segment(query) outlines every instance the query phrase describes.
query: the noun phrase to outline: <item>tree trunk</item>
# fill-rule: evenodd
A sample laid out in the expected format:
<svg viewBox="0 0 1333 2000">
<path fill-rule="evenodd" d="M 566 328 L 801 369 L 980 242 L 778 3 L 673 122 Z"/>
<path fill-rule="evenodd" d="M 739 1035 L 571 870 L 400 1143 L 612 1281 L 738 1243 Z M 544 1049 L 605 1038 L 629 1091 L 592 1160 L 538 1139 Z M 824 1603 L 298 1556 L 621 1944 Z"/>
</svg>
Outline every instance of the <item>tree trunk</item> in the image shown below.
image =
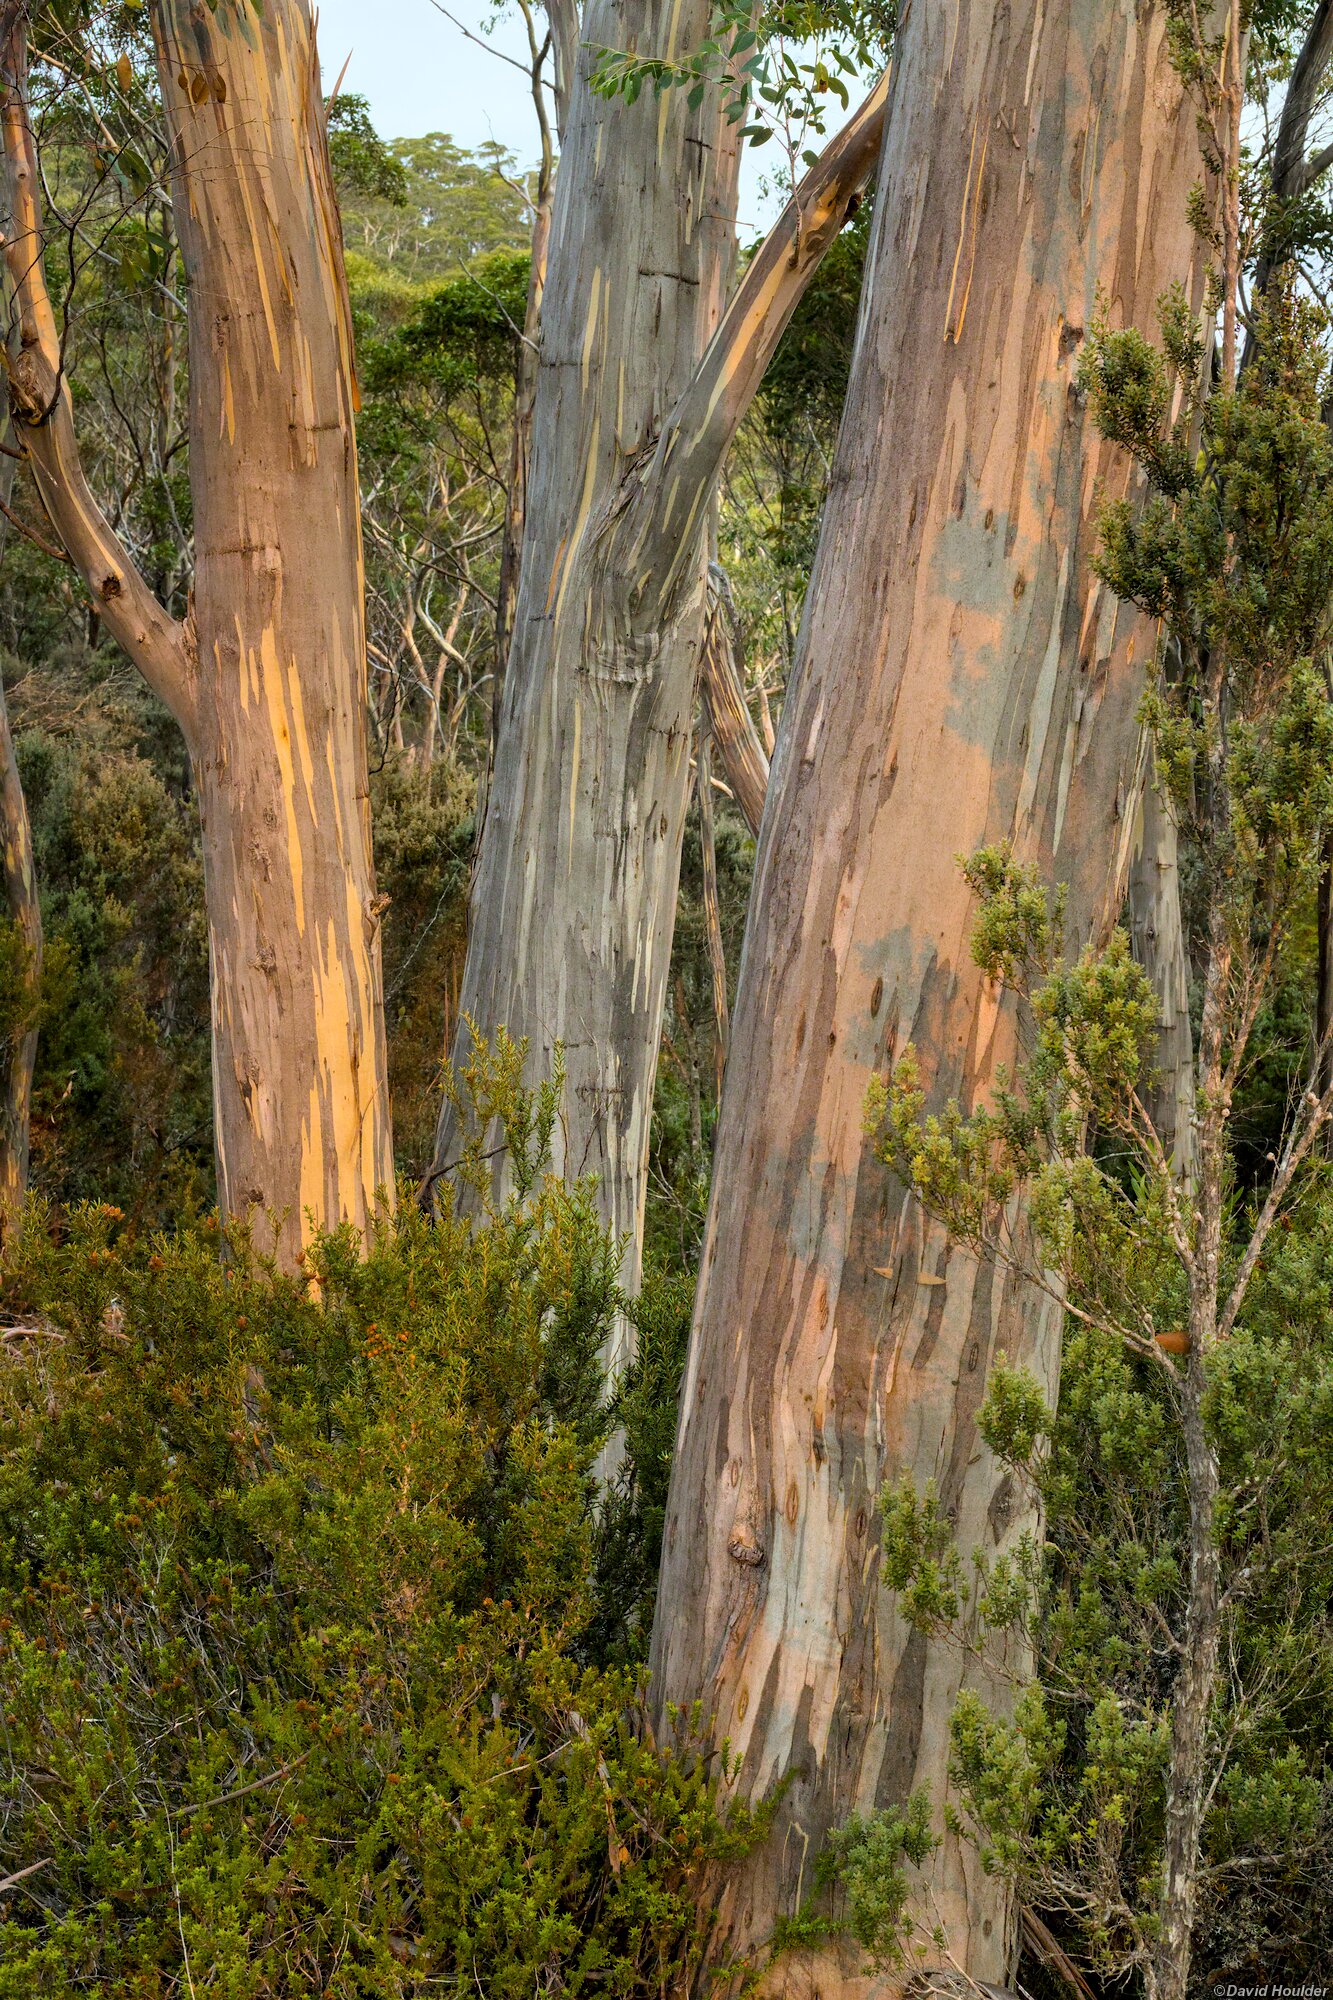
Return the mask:
<svg viewBox="0 0 1333 2000">
<path fill-rule="evenodd" d="M 1265 233 L 1259 245 L 1249 292 L 1252 307 L 1265 299 L 1274 276 L 1289 256 L 1292 239 L 1292 207 L 1333 162 L 1333 149 L 1325 147 L 1311 159 L 1306 157 L 1310 126 L 1320 100 L 1324 79 L 1333 55 L 1333 0 L 1317 0 L 1284 94 L 1271 163 L 1271 208 Z M 1241 370 L 1251 363 L 1256 349 L 1252 326 L 1247 332 Z"/>
<path fill-rule="evenodd" d="M 21 318 L 11 378 L 19 422 L 43 500 L 107 625 L 175 715 L 188 743 L 201 811 L 212 978 L 213 1076 L 219 1195 L 225 1216 L 254 1214 L 257 1241 L 293 1265 L 312 1228 L 368 1223 L 380 1190 L 392 1197 L 392 1159 L 367 779 L 365 658 L 351 331 L 312 24 L 306 0 L 218 0 L 217 7 L 158 0 L 151 11 L 171 150 L 175 218 L 189 287 L 191 476 L 197 561 L 192 619 L 177 625 L 154 599 L 97 507 L 81 471 L 55 319 L 42 277 L 35 149 L 27 114 L 23 9 L 5 8 L 5 141 L 15 219 L 7 251 Z"/>
<path fill-rule="evenodd" d="M 696 785 L 700 824 L 702 875 L 702 896 L 706 945 L 710 969 L 714 1019 L 714 1085 L 716 1098 L 720 1101 L 729 1039 L 729 993 L 718 883 L 712 785 L 712 739 L 706 722 L 702 723 L 698 734 Z"/>
<path fill-rule="evenodd" d="M 30 826 L 18 768 L 3 687 L 0 682 L 0 878 L 5 896 L 0 912 L 13 928 L 21 957 L 19 969 L 20 994 L 4 996 L 16 1019 L 8 1048 L 0 1041 L 0 1248 L 3 1244 L 27 1191 L 32 1089 L 37 1043 L 36 1013 L 40 994 L 43 938 Z M 8 505 L 13 482 L 13 457 L 0 459 L 0 498 Z M 9 443 L 9 427 L 6 423 L 0 442 Z M 6 538 L 0 525 L 0 549 Z"/>
<path fill-rule="evenodd" d="M 736 153 L 712 92 L 692 111 L 683 90 L 645 91 L 634 105 L 595 97 L 586 81 L 598 47 L 633 47 L 644 53 L 689 50 L 707 36 L 708 0 L 688 0 L 682 12 L 658 0 L 591 0 L 555 189 L 527 494 L 526 539 L 473 907 L 461 1012 L 490 1032 L 500 1024 L 529 1039 L 532 1077 L 549 1071 L 557 1042 L 564 1045 L 568 1087 L 563 1169 L 597 1177 L 604 1219 L 616 1237 L 639 1241 L 646 1148 L 689 782 L 695 676 L 703 619 L 704 544 L 686 552 L 687 583 L 669 621 L 637 642 L 590 593 L 585 541 L 690 378 L 720 312 L 732 253 Z M 446 1114 L 436 1163 L 457 1155 L 457 1137 Z"/>
<path fill-rule="evenodd" d="M 1321 1096 L 1333 1080 L 1333 839 L 1326 838 L 1317 891 L 1317 962 L 1315 1008 L 1315 1054 L 1314 1087 Z M 1323 1151 L 1329 1151 L 1329 1142 L 1326 1134 L 1322 1142 Z"/>
<path fill-rule="evenodd" d="M 1157 1074 L 1146 1106 L 1176 1179 L 1185 1184 L 1193 1181 L 1195 1154 L 1195 1085 L 1193 1041 L 1189 1008 L 1189 969 L 1181 910 L 1176 822 L 1151 770 L 1141 794 L 1140 823 L 1128 884 L 1127 910 L 1133 955 L 1149 979 L 1158 1009 Z"/>
<path fill-rule="evenodd" d="M 1076 385 L 1078 348 L 1102 293 L 1115 320 L 1150 325 L 1157 296 L 1191 264 L 1186 199 L 1199 170 L 1195 118 L 1169 62 L 1164 14 L 1121 0 L 1037 0 L 947 9 L 917 3 L 900 24 L 861 325 L 797 666 L 786 698 L 752 897 L 671 1494 L 652 1658 L 656 1703 L 700 1704 L 743 1761 L 736 1785 L 750 1800 L 787 1781 L 770 1839 L 738 1872 L 700 1885 L 714 1919 L 707 1971 L 759 1946 L 813 1894 L 815 1861 L 832 1826 L 926 1787 L 943 1826 L 951 1709 L 964 1679 L 1001 1707 L 1031 1663 L 1018 1643 L 969 1655 L 910 1630 L 877 1585 L 876 1500 L 887 1483 L 934 1480 L 963 1551 L 1004 1549 L 1033 1521 L 1019 1488 L 979 1442 L 974 1420 L 999 1349 L 1055 1385 L 1061 1314 L 1040 1294 L 943 1239 L 867 1151 L 861 1123 L 869 1078 L 912 1041 L 935 1104 L 983 1102 L 1017 1052 L 1015 1003 L 985 983 L 968 949 L 975 909 L 954 857 L 996 840 L 1067 889 L 1071 944 L 1105 928 L 1122 895 L 1132 832 L 1139 673 L 1153 633 L 1088 575 L 1098 493 L 1127 490 L 1125 462 L 1096 438 Z M 954 1964 L 975 1979 L 1002 1981 L 1012 1960 L 1012 1900 L 967 1847 L 946 1833 L 913 1902 L 925 1932 L 943 1924 Z M 767 1990 L 835 1999 L 872 1990 L 855 1947 L 826 1942 L 778 1961 Z"/>
<path fill-rule="evenodd" d="M 493 760 L 495 730 L 501 714 L 504 669 L 512 638 L 515 602 L 521 561 L 542 304 L 549 248 L 555 169 L 555 151 L 548 115 L 543 75 L 549 46 L 554 56 L 559 136 L 563 141 L 567 91 L 561 92 L 561 75 L 571 53 L 565 39 L 567 15 L 563 5 L 553 5 L 546 42 L 538 44 L 531 6 L 520 0 L 529 43 L 531 92 L 541 152 L 536 177 L 528 290 L 516 369 L 509 477 L 501 544 L 501 560 L 496 603 L 496 665 L 493 687 L 490 755 Z"/>
<path fill-rule="evenodd" d="M 0 1249 L 4 1244 L 27 1192 L 30 1152 L 32 1088 L 37 1046 L 37 1013 L 41 989 L 43 934 L 29 818 L 19 773 L 3 684 L 0 678 L 0 885 L 5 893 L 0 913 L 12 927 L 18 952 L 19 996 L 5 995 L 12 1012 L 9 1046 L 0 1039 Z M 16 460 L 13 428 L 6 408 L 0 423 L 0 502 L 7 511 L 12 497 Z M 0 275 L 0 292 L 6 324 L 13 318 L 14 297 L 6 268 Z M 0 230 L 6 238 L 11 232 L 6 179 L 0 182 Z M 0 554 L 8 538 L 7 515 L 0 515 Z"/>
<path fill-rule="evenodd" d="M 174 202 L 190 294 L 191 478 L 194 505 L 197 690 L 189 739 L 202 816 L 213 992 L 214 1086 L 220 1201 L 230 1215 L 260 1203 L 285 1210 L 276 1241 L 290 1257 L 316 1228 L 347 1220 L 364 1230 L 380 1193 L 393 1198 L 393 1164 L 383 1020 L 379 919 L 371 849 L 364 614 L 351 325 L 313 28 L 306 0 L 222 1 L 213 12 L 187 0 L 159 0 L 153 16 L 171 137 Z"/>
<path fill-rule="evenodd" d="M 1167 1778 L 1166 1821 L 1159 1933 L 1150 1982 L 1151 2000 L 1187 2000 L 1208 1767 L 1208 1737 L 1220 1651 L 1222 1624 L 1221 1563 L 1215 1535 L 1220 1472 L 1203 1420 L 1204 1346 L 1196 1332 L 1179 1388 L 1189 1487 L 1190 1555 L 1189 1596 L 1180 1662 L 1171 1697 L 1171 1742 Z"/>
<path fill-rule="evenodd" d="M 688 792 L 693 703 L 704 627 L 707 505 L 724 453 L 793 307 L 872 169 L 885 93 L 875 92 L 795 195 L 716 329 L 733 248 L 736 142 L 711 89 L 694 109 L 680 88 L 609 104 L 588 89 L 588 71 L 599 46 L 678 55 L 704 41 L 711 17 L 706 0 L 592 0 L 556 185 L 527 498 L 527 532 L 495 764 L 476 882 L 462 1004 L 465 1019 L 528 1039 L 531 1075 L 548 1073 L 562 1044 L 569 1085 L 559 1168 L 595 1177 L 603 1222 L 627 1246 L 623 1281 L 637 1283 L 651 1113 Z M 449 1106 L 437 1133 L 436 1177 L 460 1150 Z M 612 1371 L 626 1359 L 626 1327 L 605 1359 Z"/>
</svg>

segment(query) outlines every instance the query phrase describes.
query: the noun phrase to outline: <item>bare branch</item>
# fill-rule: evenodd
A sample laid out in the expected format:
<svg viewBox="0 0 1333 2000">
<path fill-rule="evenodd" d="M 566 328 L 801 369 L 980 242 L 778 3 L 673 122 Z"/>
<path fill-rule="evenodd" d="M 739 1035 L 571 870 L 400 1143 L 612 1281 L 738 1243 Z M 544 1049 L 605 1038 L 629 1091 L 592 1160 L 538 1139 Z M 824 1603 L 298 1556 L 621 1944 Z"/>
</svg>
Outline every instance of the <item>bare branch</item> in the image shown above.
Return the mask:
<svg viewBox="0 0 1333 2000">
<path fill-rule="evenodd" d="M 601 533 L 628 538 L 611 565 L 621 574 L 639 574 L 651 566 L 639 559 L 645 548 L 654 550 L 655 603 L 668 602 L 697 547 L 696 534 L 726 453 L 751 403 L 782 334 L 824 254 L 854 212 L 878 162 L 888 105 L 890 72 L 887 68 L 861 107 L 830 142 L 801 183 L 750 262 L 689 383 L 664 424 L 656 444 L 633 471 Z"/>
<path fill-rule="evenodd" d="M 1308 1154 L 1319 1132 L 1333 1110 L 1333 1086 L 1332 1082 L 1319 1098 L 1307 1091 L 1301 1103 L 1306 1117 L 1294 1120 L 1283 1154 L 1263 1208 L 1257 1221 L 1217 1328 L 1217 1339 L 1226 1339 L 1233 1327 L 1258 1260 L 1296 1172 Z"/>
<path fill-rule="evenodd" d="M 15 297 L 17 325 L 10 328 L 9 379 L 15 421 L 26 445 L 43 504 L 106 625 L 182 725 L 187 726 L 193 700 L 191 651 L 186 629 L 160 606 L 91 492 L 81 463 L 55 316 L 45 280 L 36 151 L 27 98 L 27 8 L 8 0 L 0 10 L 0 120 L 9 200 L 4 252 Z"/>
</svg>

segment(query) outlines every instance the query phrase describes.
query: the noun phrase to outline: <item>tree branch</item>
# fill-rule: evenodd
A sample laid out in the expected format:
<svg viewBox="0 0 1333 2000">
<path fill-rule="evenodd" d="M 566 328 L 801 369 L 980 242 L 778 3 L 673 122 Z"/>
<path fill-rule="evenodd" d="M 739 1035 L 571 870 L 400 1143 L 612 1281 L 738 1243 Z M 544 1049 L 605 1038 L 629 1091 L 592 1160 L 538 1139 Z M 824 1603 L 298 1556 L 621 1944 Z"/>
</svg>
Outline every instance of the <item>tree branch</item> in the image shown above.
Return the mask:
<svg viewBox="0 0 1333 2000">
<path fill-rule="evenodd" d="M 563 147 L 568 120 L 570 98 L 577 58 L 578 34 L 578 9 L 575 0 L 545 0 L 545 13 L 551 31 L 554 75 L 553 89 L 556 106 L 557 135 Z"/>
<path fill-rule="evenodd" d="M 1333 1111 L 1333 1083 L 1319 1096 L 1308 1090 L 1302 1101 L 1300 1115 L 1294 1122 L 1266 1200 L 1242 1259 L 1229 1297 L 1217 1327 L 1217 1340 L 1226 1339 L 1233 1328 L 1264 1246 L 1295 1174 L 1309 1152 L 1320 1130 Z"/>
<path fill-rule="evenodd" d="M 1323 80 L 1333 57 L 1333 0 L 1319 0 L 1288 84 L 1275 141 L 1271 174 L 1271 199 L 1279 208 L 1298 199 L 1333 162 L 1333 149 L 1326 148 L 1307 162 L 1306 151 L 1310 124 Z M 1255 302 L 1263 301 L 1282 258 L 1282 222 L 1279 214 L 1277 230 L 1267 227 L 1257 260 L 1252 295 Z M 1248 334 L 1242 361 L 1242 374 L 1254 356 L 1253 331 Z"/>
<path fill-rule="evenodd" d="M 825 253 L 855 210 L 879 160 L 888 104 L 890 72 L 887 68 L 861 107 L 831 141 L 802 182 L 750 262 L 691 379 L 662 428 L 654 447 L 633 467 L 596 538 L 617 543 L 610 569 L 620 577 L 648 576 L 654 625 L 657 607 L 669 602 L 692 562 L 698 530 L 723 459 L 753 399 L 782 334 Z"/>
<path fill-rule="evenodd" d="M 1271 179 L 1273 195 L 1280 200 L 1292 199 L 1308 186 L 1305 152 L 1309 128 L 1320 86 L 1333 54 L 1333 0 L 1319 0 L 1288 84 L 1278 128 Z"/>
<path fill-rule="evenodd" d="M 193 697 L 191 648 L 187 628 L 171 617 L 157 601 L 91 492 L 80 459 L 56 319 L 45 280 L 37 156 L 28 103 L 27 7 L 20 0 L 6 0 L 0 8 L 0 127 L 12 218 L 3 246 L 15 295 L 17 324 L 9 328 L 8 374 L 15 423 L 25 443 L 42 502 L 107 627 L 184 728 L 189 724 Z"/>
</svg>

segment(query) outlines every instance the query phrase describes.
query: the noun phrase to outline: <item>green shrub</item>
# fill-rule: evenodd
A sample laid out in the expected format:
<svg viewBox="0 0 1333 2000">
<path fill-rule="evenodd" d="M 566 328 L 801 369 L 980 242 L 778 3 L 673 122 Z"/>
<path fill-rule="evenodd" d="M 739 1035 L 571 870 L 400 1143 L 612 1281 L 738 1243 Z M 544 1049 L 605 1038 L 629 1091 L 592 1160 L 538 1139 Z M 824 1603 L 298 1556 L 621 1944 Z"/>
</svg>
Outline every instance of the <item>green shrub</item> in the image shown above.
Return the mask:
<svg viewBox="0 0 1333 2000">
<path fill-rule="evenodd" d="M 657 1744 L 645 1724 L 642 1676 L 591 1661 L 597 1534 L 591 1467 L 607 1426 L 595 1356 L 621 1297 L 589 1193 L 542 1179 L 476 1228 L 448 1214 L 432 1225 L 407 1204 L 361 1262 L 343 1236 L 319 1242 L 303 1281 L 276 1276 L 208 1221 L 170 1236 L 135 1237 L 113 1207 L 82 1208 L 63 1224 L 32 1210 L 0 1280 L 0 1736 L 0 1877 L 28 1872 L 0 1902 L 0 2000 L 90 1993 L 146 2000 L 194 1991 L 244 2000 L 313 1993 L 380 2000 L 458 1988 L 503 2000 L 535 1992 L 661 1994 L 695 1951 L 694 1874 L 746 1845 L 751 1823 L 718 1807 L 719 1765 L 700 1753 L 697 1717 Z"/>
</svg>

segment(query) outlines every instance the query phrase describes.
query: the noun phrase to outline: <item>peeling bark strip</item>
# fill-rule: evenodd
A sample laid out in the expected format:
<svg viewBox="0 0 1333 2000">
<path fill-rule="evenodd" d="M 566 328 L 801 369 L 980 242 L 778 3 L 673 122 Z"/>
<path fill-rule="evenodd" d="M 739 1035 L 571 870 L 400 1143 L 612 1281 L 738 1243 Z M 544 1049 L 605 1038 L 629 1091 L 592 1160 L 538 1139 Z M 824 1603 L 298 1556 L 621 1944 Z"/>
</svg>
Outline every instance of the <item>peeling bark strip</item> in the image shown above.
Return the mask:
<svg viewBox="0 0 1333 2000">
<path fill-rule="evenodd" d="M 185 0 L 154 0 L 152 19 L 171 146 L 174 212 L 189 283 L 192 489 L 197 557 L 193 624 L 180 627 L 157 604 L 93 501 L 80 468 L 54 318 L 42 281 L 36 165 L 28 117 L 21 10 L 6 8 L 4 134 L 15 218 L 7 253 L 21 316 L 10 372 L 19 423 L 46 506 L 109 627 L 182 724 L 201 805 L 212 980 L 214 1097 L 220 1202 L 229 1217 L 259 1204 L 272 1213 L 272 1243 L 290 1264 L 313 1226 L 366 1222 L 392 1181 L 378 926 L 369 826 L 363 602 L 350 321 L 312 23 L 306 0 L 220 0 L 215 9 Z"/>
<path fill-rule="evenodd" d="M 881 85 L 811 172 L 748 271 L 717 330 L 733 247 L 737 144 L 712 91 L 692 110 L 683 89 L 607 103 L 588 90 L 588 72 L 601 46 L 680 56 L 708 35 L 709 0 L 591 0 L 557 181 L 546 283 L 520 588 L 475 890 L 461 1007 L 464 1017 L 529 1039 L 531 1076 L 549 1074 L 556 1044 L 563 1044 L 569 1084 L 561 1168 L 595 1176 L 603 1220 L 628 1246 L 625 1282 L 637 1283 L 651 1113 L 688 790 L 693 701 L 704 629 L 707 507 L 722 460 L 790 313 L 873 168 L 887 93 Z M 458 1155 L 459 1141 L 447 1106 L 437 1135 L 436 1174 Z"/>
<path fill-rule="evenodd" d="M 1076 385 L 1078 350 L 1102 289 L 1113 320 L 1151 327 L 1157 295 L 1191 266 L 1185 199 L 1200 170 L 1194 115 L 1168 62 L 1165 13 L 1123 0 L 1019 0 L 1010 8 L 913 0 L 899 31 L 866 294 L 798 664 L 785 705 L 751 904 L 671 1495 L 652 1661 L 657 1704 L 698 1702 L 743 1761 L 738 1786 L 752 1800 L 790 1779 L 769 1843 L 735 1875 L 700 1890 L 715 1918 L 709 1966 L 760 1944 L 813 1893 L 814 1863 L 832 1826 L 928 1786 L 943 1825 L 950 1714 L 965 1670 L 958 1649 L 909 1631 L 878 1584 L 875 1519 L 885 1484 L 933 1479 L 964 1550 L 1006 1548 L 1031 1521 L 1021 1494 L 980 1443 L 974 1424 L 997 1349 L 1055 1384 L 1060 1316 L 1036 1293 L 943 1240 L 868 1152 L 861 1129 L 867 1082 L 910 1038 L 934 1099 L 982 1100 L 1015 1052 L 1015 1007 L 971 962 L 972 901 L 953 857 L 998 839 L 1067 887 L 1073 943 L 1102 928 L 1117 907 L 1129 858 L 1139 672 L 1154 635 L 1088 574 L 1097 491 L 1125 491 L 1128 470 L 1089 426 Z M 926 1931 L 943 1922 L 956 1964 L 980 1980 L 1004 1980 L 1014 1937 L 1009 1896 L 947 1835 L 914 1906 Z M 839 2000 L 868 1991 L 859 1950 L 827 1943 L 778 1962 L 767 1990 Z M 967 1661 L 966 1678 L 999 1706 L 1029 1660 Z"/>
</svg>

